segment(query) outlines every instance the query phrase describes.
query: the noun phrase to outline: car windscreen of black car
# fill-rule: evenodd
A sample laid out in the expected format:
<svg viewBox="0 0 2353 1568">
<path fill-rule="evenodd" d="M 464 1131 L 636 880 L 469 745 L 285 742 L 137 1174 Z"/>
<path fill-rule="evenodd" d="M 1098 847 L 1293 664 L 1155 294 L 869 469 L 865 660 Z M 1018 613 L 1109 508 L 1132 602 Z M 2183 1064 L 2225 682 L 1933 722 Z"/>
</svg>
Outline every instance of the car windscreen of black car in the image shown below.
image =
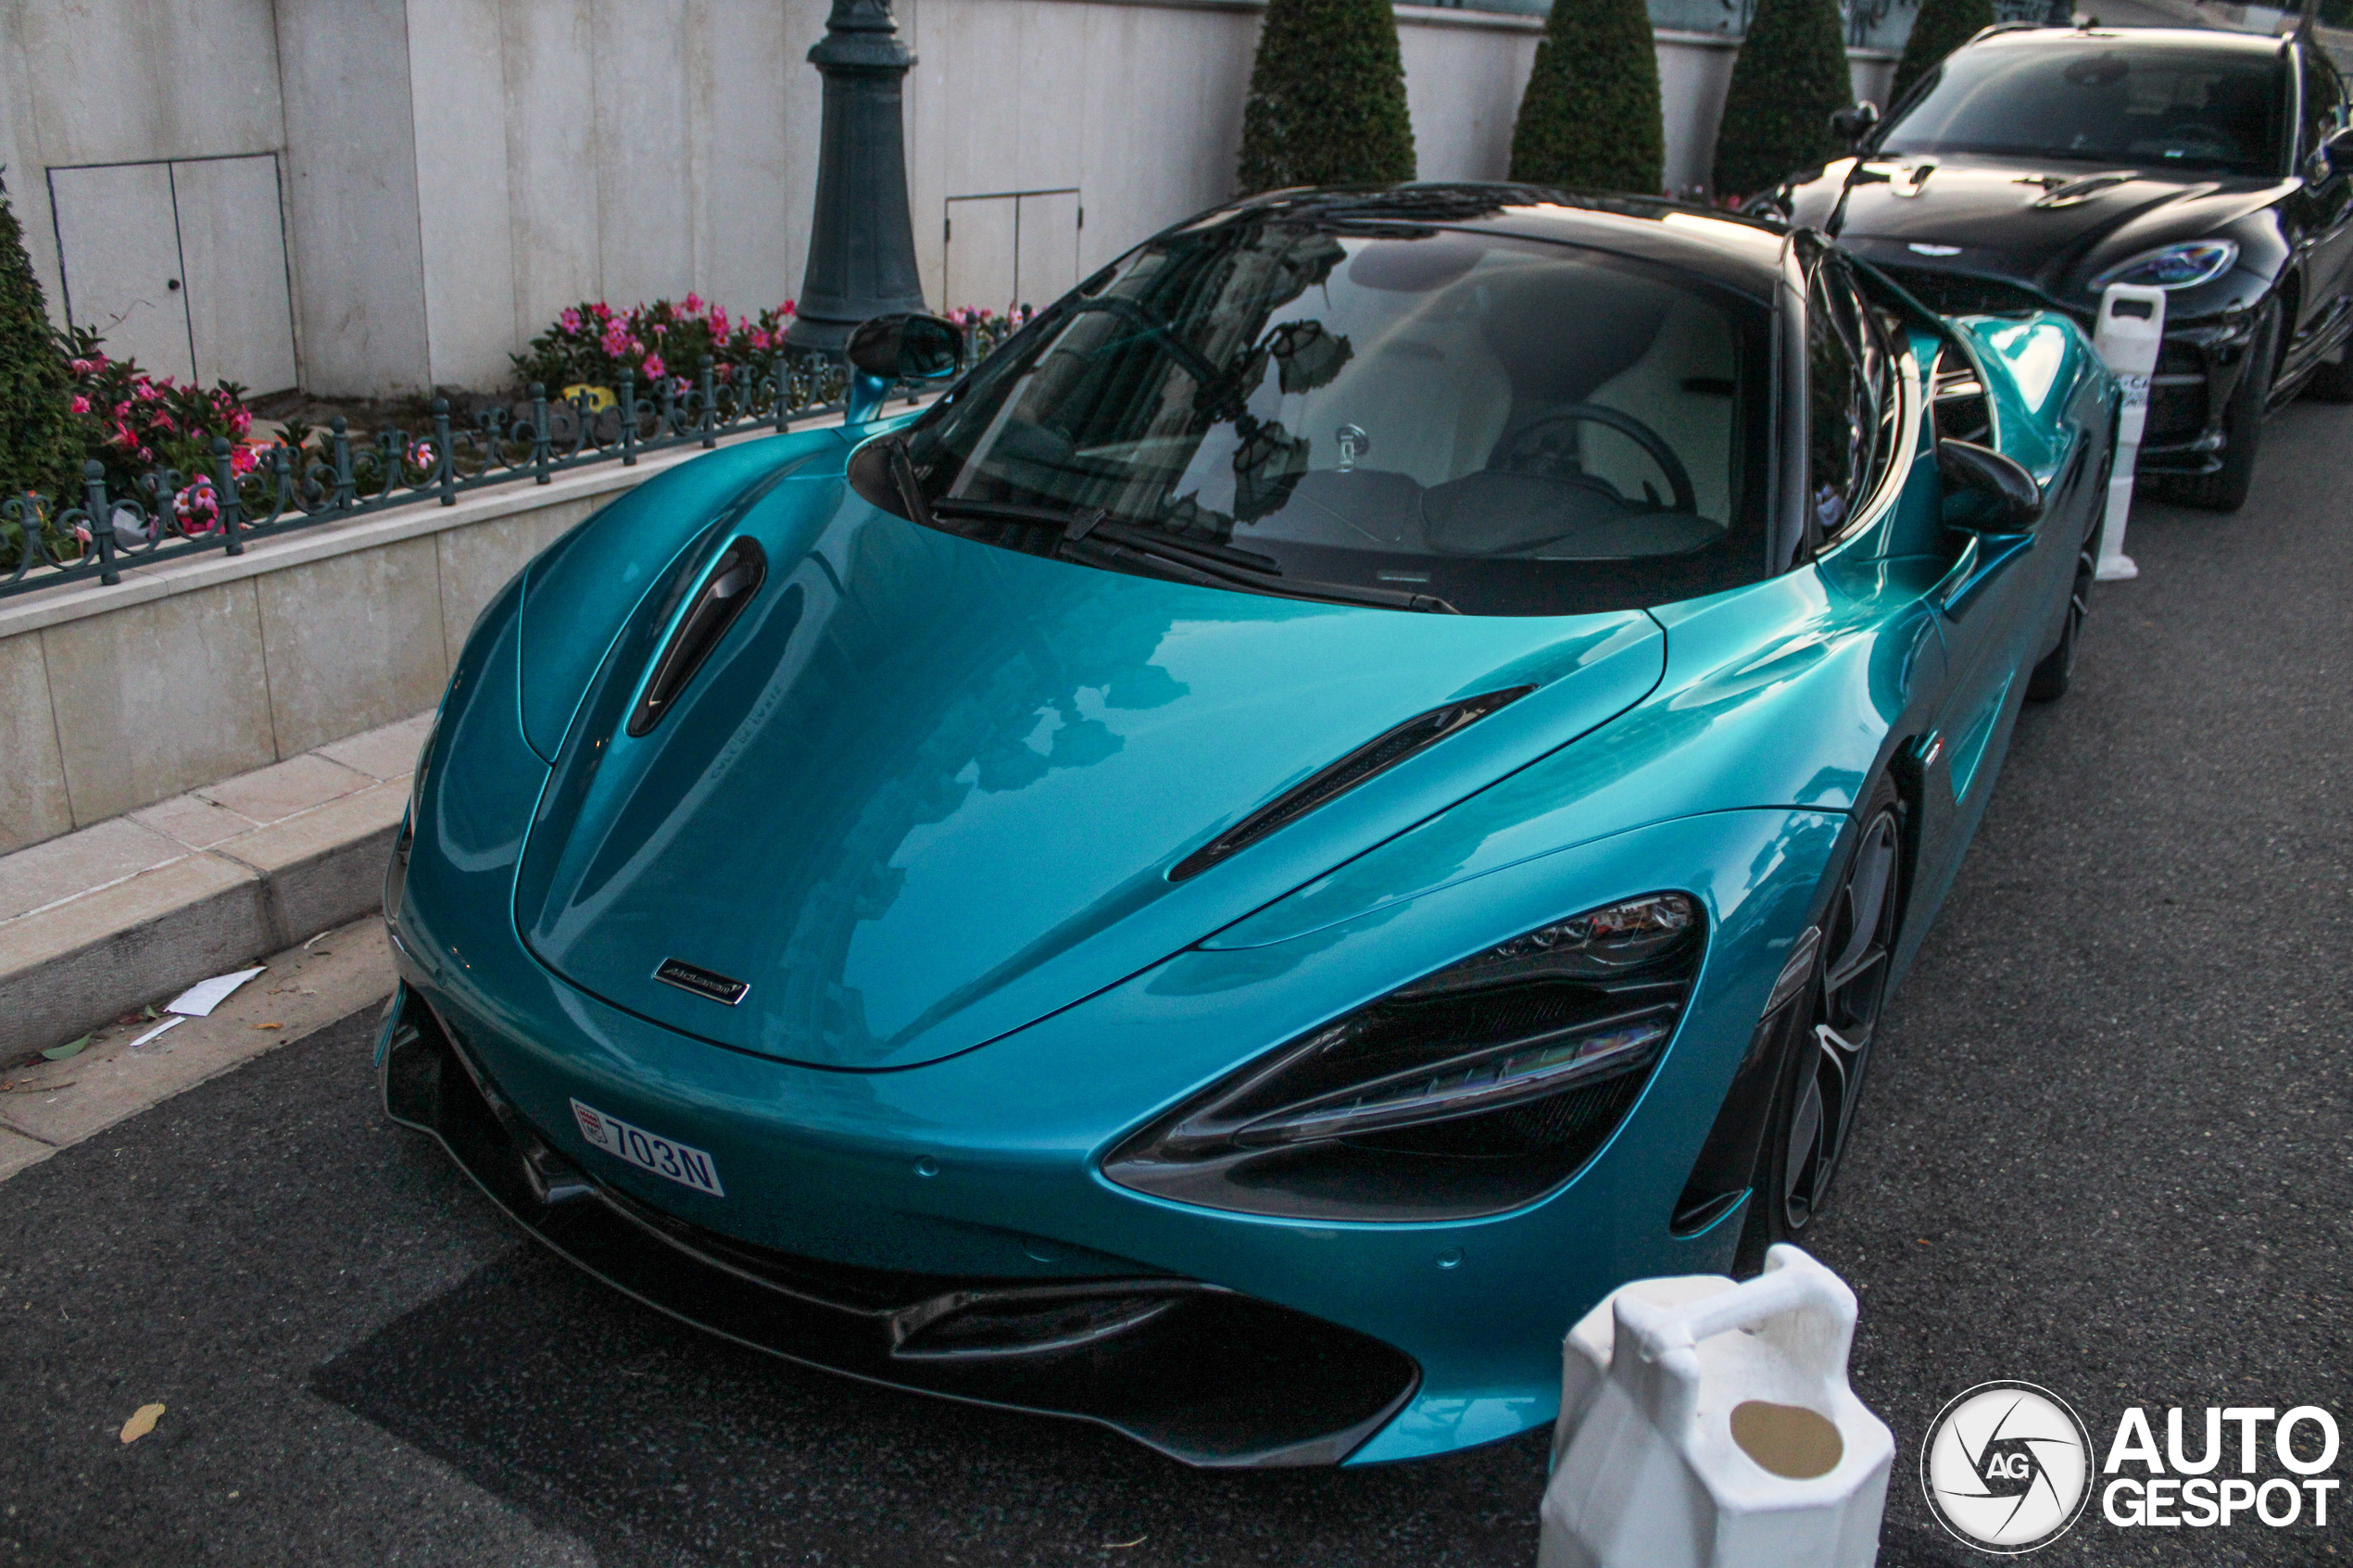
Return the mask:
<svg viewBox="0 0 2353 1568">
<path fill-rule="evenodd" d="M 1252 217 L 1168 234 L 1133 253 L 1054 307 L 906 433 L 903 468 L 884 490 L 852 465 L 862 493 L 884 507 L 964 536 L 1086 564 L 1295 596 L 1495 615 L 1560 614 L 1663 604 L 1751 582 L 1767 574 L 1763 456 L 1768 449 L 1770 312 L 1763 303 L 1667 267 L 1568 245 L 1426 227 L 1317 224 Z"/>
<path fill-rule="evenodd" d="M 2287 73 L 2277 58 L 2245 53 L 2141 46 L 2109 36 L 2094 35 L 2062 44 L 2002 44 L 1958 52 L 1944 63 L 1931 89 L 1896 118 L 1876 144 L 1881 153 L 1900 156 L 1964 153 L 2053 157 L 2146 168 L 2172 167 L 2255 175 L 2275 174 L 2282 165 Z"/>
</svg>

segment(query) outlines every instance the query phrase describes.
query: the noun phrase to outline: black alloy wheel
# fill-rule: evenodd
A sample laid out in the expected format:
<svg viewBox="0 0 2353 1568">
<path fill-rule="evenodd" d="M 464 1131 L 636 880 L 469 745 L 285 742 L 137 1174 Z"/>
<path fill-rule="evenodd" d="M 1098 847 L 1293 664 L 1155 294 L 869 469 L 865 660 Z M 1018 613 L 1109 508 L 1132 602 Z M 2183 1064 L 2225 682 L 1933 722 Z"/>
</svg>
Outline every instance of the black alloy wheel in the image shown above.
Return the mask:
<svg viewBox="0 0 2353 1568">
<path fill-rule="evenodd" d="M 1888 989 L 1904 887 L 1903 805 L 1891 782 L 1881 778 L 1858 815 L 1863 824 L 1825 912 L 1816 966 L 1805 992 L 1790 1005 L 1780 1029 L 1785 1062 L 1762 1145 L 1733 1272 L 1743 1278 L 1761 1270 L 1766 1249 L 1774 1242 L 1798 1239 L 1821 1210 L 1852 1134 L 1856 1107 Z"/>
<path fill-rule="evenodd" d="M 2057 700 L 2069 692 L 2096 571 L 2096 550 L 2100 526 L 2095 523 L 2092 533 L 2080 548 L 2058 642 L 2032 669 L 2025 693 L 2026 699 L 2043 704 Z"/>
</svg>

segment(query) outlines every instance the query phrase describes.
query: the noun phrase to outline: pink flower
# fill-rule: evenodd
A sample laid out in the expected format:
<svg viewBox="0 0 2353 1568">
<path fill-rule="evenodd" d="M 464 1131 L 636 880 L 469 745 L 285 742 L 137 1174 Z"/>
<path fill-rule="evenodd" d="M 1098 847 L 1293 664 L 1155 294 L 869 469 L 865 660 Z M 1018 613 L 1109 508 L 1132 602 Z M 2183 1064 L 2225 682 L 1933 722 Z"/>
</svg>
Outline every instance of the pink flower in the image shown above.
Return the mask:
<svg viewBox="0 0 2353 1568">
<path fill-rule="evenodd" d="M 686 311 L 690 313 L 699 312 L 703 307 L 703 302 L 697 294 L 691 292 L 685 297 L 684 306 Z"/>
<path fill-rule="evenodd" d="M 667 325 L 657 323 L 652 330 L 656 336 L 666 336 L 668 330 Z"/>
<path fill-rule="evenodd" d="M 771 346 L 770 336 L 764 329 L 753 328 L 749 332 L 748 341 L 750 347 L 758 351 L 765 351 Z"/>
<path fill-rule="evenodd" d="M 73 530 L 74 536 L 78 542 L 85 545 L 91 542 L 91 534 L 86 525 L 77 523 Z"/>
<path fill-rule="evenodd" d="M 126 400 L 117 404 L 113 412 L 114 417 L 120 421 L 127 420 L 132 407 L 131 403 Z"/>
<path fill-rule="evenodd" d="M 609 306 L 602 302 L 597 302 L 591 306 L 591 312 L 599 322 L 610 321 L 613 313 Z"/>
<path fill-rule="evenodd" d="M 250 429 L 252 417 L 249 411 L 241 407 L 233 411 L 230 421 L 233 433 L 239 437 L 245 435 Z"/>
<path fill-rule="evenodd" d="M 78 395 L 72 397 L 70 405 L 71 411 L 76 414 L 86 414 L 90 412 L 91 406 L 87 396 Z"/>
<path fill-rule="evenodd" d="M 723 339 L 729 334 L 729 315 L 724 308 L 714 305 L 711 310 L 709 318 L 711 329 L 715 336 Z"/>
<path fill-rule="evenodd" d="M 568 307 L 560 313 L 559 320 L 561 328 L 566 333 L 577 332 L 582 325 L 582 319 L 579 312 L 576 308 Z"/>
<path fill-rule="evenodd" d="M 648 354 L 644 359 L 642 369 L 649 378 L 659 378 L 664 374 L 665 368 L 661 358 L 657 354 Z"/>
<path fill-rule="evenodd" d="M 409 454 L 409 461 L 422 468 L 431 469 L 436 460 L 431 442 L 420 441 L 412 444 Z"/>
<path fill-rule="evenodd" d="M 233 473 L 241 477 L 254 471 L 259 465 L 258 456 L 250 445 L 240 445 L 232 450 L 231 460 Z"/>
<path fill-rule="evenodd" d="M 94 373 L 96 367 L 87 358 L 75 358 L 70 362 L 73 372 L 78 376 L 88 376 Z"/>
<path fill-rule="evenodd" d="M 162 394 L 156 383 L 142 378 L 134 386 L 134 395 L 137 399 L 145 401 L 156 401 L 161 399 Z"/>
</svg>

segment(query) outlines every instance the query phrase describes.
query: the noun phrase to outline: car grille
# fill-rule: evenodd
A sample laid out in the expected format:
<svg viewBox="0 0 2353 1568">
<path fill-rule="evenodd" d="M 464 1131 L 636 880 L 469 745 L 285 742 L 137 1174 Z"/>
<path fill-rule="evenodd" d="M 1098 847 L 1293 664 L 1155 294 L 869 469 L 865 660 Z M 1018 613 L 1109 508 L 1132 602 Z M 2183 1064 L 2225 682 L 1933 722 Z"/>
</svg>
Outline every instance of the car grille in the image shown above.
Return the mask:
<svg viewBox="0 0 2353 1568">
<path fill-rule="evenodd" d="M 2051 303 L 2028 289 L 1998 280 L 1970 274 L 1909 267 L 1882 265 L 1881 269 L 1932 310 L 1944 315 L 2022 314 L 2053 308 Z"/>
<path fill-rule="evenodd" d="M 2171 340 L 2162 345 L 2151 389 L 2143 443 L 2149 445 L 2176 444 L 2191 440 L 2205 428 L 2208 409 L 2205 359 L 2199 349 Z"/>
</svg>

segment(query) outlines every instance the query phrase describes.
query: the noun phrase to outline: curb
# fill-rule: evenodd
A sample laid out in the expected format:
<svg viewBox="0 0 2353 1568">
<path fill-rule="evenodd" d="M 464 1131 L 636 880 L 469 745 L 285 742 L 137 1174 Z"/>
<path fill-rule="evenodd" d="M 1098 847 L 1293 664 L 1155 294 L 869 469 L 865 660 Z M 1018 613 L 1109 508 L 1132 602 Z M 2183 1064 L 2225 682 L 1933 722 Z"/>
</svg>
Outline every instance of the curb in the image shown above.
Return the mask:
<svg viewBox="0 0 2353 1568">
<path fill-rule="evenodd" d="M 58 1045 L 212 975 L 240 967 L 374 911 L 409 784 L 405 778 L 376 784 L 313 809 L 163 864 L 42 914 L 0 925 L 0 1060 Z"/>
</svg>

